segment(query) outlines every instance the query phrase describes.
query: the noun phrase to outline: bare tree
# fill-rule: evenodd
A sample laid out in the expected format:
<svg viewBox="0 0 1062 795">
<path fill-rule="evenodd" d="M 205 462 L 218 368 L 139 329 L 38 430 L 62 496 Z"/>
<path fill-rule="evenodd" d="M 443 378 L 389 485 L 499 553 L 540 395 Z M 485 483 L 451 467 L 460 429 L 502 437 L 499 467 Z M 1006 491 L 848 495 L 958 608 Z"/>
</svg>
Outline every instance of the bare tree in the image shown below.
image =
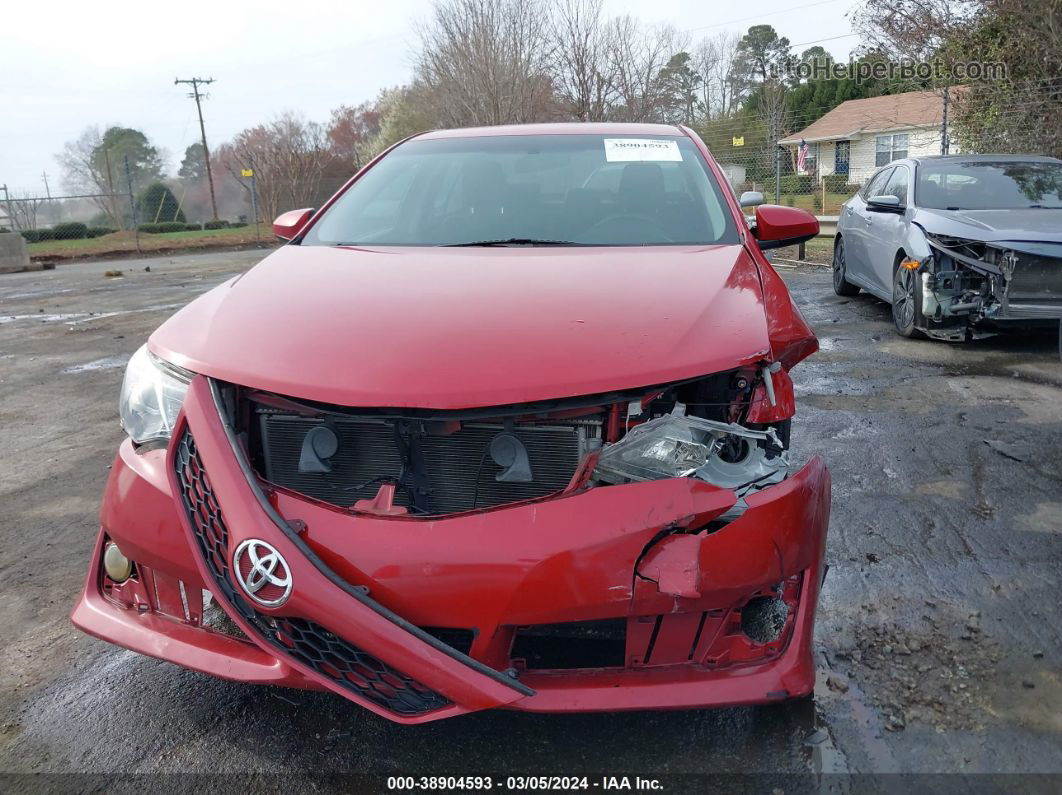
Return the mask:
<svg viewBox="0 0 1062 795">
<path fill-rule="evenodd" d="M 75 194 L 91 195 L 91 200 L 115 228 L 124 228 L 126 202 L 120 194 L 119 164 L 113 163 L 103 143 L 103 134 L 97 126 L 91 126 L 86 128 L 76 140 L 66 143 L 63 151 L 56 158 L 63 171 L 63 183 L 65 188 Z"/>
<path fill-rule="evenodd" d="M 864 50 L 882 52 L 893 58 L 905 58 L 920 61 L 941 55 L 945 41 L 963 27 L 982 4 L 982 0 L 867 0 L 852 15 L 853 26 L 862 33 Z"/>
<path fill-rule="evenodd" d="M 740 39 L 737 35 L 726 31 L 722 31 L 715 35 L 702 39 L 694 52 L 694 68 L 700 75 L 701 106 L 708 118 L 728 118 L 736 110 L 740 100 L 740 93 L 737 89 L 735 66 L 738 46 Z"/>
<path fill-rule="evenodd" d="M 249 190 L 249 184 L 242 178 L 242 169 L 254 168 L 258 202 L 262 217 L 271 218 L 286 210 L 315 205 L 321 198 L 321 179 L 333 156 L 329 148 L 326 130 L 322 125 L 308 121 L 289 111 L 269 123 L 242 131 L 230 142 L 219 147 L 217 157 L 227 171 Z"/>
<path fill-rule="evenodd" d="M 27 191 L 11 191 L 4 208 L 9 214 L 9 222 L 13 229 L 20 231 L 35 230 L 38 226 L 38 214 L 48 199 L 37 196 Z"/>
<path fill-rule="evenodd" d="M 541 0 L 437 0 L 431 21 L 420 30 L 420 49 L 416 61 L 418 81 L 431 89 L 434 114 L 443 125 L 456 126 L 523 123 L 542 119 L 553 102 L 548 69 L 552 58 L 547 15 Z"/>
<path fill-rule="evenodd" d="M 607 50 L 607 28 L 602 16 L 602 0 L 554 0 L 551 16 L 551 36 L 554 43 L 551 67 L 554 89 L 566 110 L 572 117 L 581 121 L 606 121 L 609 117 L 615 93 L 615 81 Z"/>
<path fill-rule="evenodd" d="M 685 48 L 686 38 L 670 26 L 661 26 L 645 31 L 639 21 L 629 15 L 612 19 L 608 26 L 607 43 L 608 60 L 616 91 L 616 107 L 613 115 L 617 121 L 660 121 L 664 110 L 659 75 L 672 56 Z"/>
</svg>

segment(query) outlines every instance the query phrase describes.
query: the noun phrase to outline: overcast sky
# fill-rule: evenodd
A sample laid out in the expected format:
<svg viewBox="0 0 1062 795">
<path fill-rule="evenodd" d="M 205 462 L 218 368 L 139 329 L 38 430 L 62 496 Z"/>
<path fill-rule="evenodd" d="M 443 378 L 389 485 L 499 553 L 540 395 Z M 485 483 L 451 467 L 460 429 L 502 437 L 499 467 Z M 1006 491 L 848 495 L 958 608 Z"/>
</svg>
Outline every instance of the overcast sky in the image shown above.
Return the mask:
<svg viewBox="0 0 1062 795">
<path fill-rule="evenodd" d="M 194 102 L 187 97 L 188 87 L 173 85 L 174 77 L 214 77 L 204 109 L 209 144 L 214 146 L 241 130 L 290 109 L 324 122 L 333 106 L 370 100 L 382 88 L 406 82 L 410 75 L 416 23 L 429 17 L 432 0 L 320 0 L 316 2 L 197 0 L 169 3 L 117 0 L 102 3 L 62 0 L 38 5 L 32 2 L 5 4 L 0 25 L 0 57 L 7 66 L 0 88 L 0 182 L 13 190 L 44 191 L 42 172 L 47 171 L 53 195 L 63 190 L 55 154 L 88 125 L 120 124 L 140 129 L 168 154 L 168 169 L 172 175 L 186 147 L 199 139 Z M 755 4 L 698 0 L 604 0 L 607 15 L 629 13 L 650 24 L 669 23 L 697 37 L 726 29 L 741 34 L 752 24 L 769 23 L 800 50 L 819 43 L 838 58 L 845 58 L 858 42 L 845 15 L 854 0 L 758 0 Z"/>
</svg>

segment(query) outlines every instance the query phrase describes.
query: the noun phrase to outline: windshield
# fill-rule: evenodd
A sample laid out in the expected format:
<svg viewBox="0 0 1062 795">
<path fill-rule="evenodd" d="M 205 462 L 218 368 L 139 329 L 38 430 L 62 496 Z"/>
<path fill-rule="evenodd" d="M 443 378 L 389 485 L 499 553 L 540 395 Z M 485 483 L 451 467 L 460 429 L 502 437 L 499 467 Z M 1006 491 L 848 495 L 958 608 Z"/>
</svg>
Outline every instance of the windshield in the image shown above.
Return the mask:
<svg viewBox="0 0 1062 795">
<path fill-rule="evenodd" d="M 974 210 L 989 209 L 1062 208 L 1062 163 L 1047 161 L 930 161 L 919 164 L 916 192 L 916 204 L 924 208 Z"/>
<path fill-rule="evenodd" d="M 355 182 L 308 232 L 302 244 L 321 245 L 442 246 L 449 245 L 648 245 L 737 243 L 737 232 L 720 189 L 697 147 L 686 137 L 653 138 L 633 136 L 571 135 L 536 135 L 414 140 L 396 148 Z"/>
</svg>

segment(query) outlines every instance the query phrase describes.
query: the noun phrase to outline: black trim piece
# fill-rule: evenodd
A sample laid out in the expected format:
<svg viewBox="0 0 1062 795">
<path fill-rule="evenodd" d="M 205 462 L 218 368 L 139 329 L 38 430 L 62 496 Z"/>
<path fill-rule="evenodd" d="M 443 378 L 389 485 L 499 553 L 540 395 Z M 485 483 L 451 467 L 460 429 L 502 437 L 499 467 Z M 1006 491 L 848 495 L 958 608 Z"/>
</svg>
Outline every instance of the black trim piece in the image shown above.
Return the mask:
<svg viewBox="0 0 1062 795">
<path fill-rule="evenodd" d="M 807 235 L 779 240 L 763 241 L 755 240 L 761 251 L 774 249 L 796 245 L 816 237 L 816 235 Z"/>
<path fill-rule="evenodd" d="M 297 532 L 274 508 L 263 491 L 238 439 L 224 406 L 222 395 L 215 379 L 207 378 L 215 408 L 236 461 L 261 508 L 278 529 L 287 537 L 324 577 L 360 603 L 428 645 L 480 673 L 527 696 L 535 696 L 535 691 L 526 685 L 456 650 L 390 610 L 370 597 L 361 589 L 348 583 L 323 562 L 306 543 Z"/>
<path fill-rule="evenodd" d="M 709 373 L 675 381 L 597 394 L 493 407 L 465 409 L 442 409 L 347 407 L 282 396 L 262 390 L 250 389 L 245 396 L 252 401 L 263 405 L 300 412 L 311 416 L 330 415 L 349 417 L 362 417 L 377 416 L 386 418 L 418 420 L 469 420 L 537 415 L 545 416 L 560 411 L 585 408 L 589 409 L 627 402 L 654 392 L 678 387 L 704 379 L 718 373 Z M 738 364 L 730 370 L 739 369 L 742 365 Z M 267 401 L 260 398 L 273 398 Z"/>
</svg>

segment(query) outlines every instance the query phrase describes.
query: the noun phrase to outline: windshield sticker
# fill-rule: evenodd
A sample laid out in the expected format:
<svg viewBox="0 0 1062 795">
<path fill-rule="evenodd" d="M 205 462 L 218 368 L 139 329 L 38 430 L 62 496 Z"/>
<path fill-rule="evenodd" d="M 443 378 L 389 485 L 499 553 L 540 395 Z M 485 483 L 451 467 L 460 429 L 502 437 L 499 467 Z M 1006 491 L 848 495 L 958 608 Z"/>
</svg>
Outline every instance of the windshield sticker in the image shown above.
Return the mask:
<svg viewBox="0 0 1062 795">
<path fill-rule="evenodd" d="M 677 141 L 666 139 L 604 139 L 606 162 L 661 161 L 668 161 L 675 162 L 682 161 L 682 157 Z"/>
</svg>

